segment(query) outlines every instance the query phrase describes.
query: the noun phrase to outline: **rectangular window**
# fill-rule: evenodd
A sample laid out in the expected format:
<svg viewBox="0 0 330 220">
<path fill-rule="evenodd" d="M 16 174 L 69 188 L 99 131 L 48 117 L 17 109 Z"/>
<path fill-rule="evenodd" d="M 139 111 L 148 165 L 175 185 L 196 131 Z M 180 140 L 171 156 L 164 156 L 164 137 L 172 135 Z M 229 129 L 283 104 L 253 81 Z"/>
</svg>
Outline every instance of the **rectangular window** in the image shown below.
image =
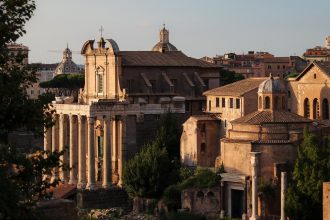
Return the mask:
<svg viewBox="0 0 330 220">
<path fill-rule="evenodd" d="M 218 96 L 216 99 L 216 107 L 218 108 L 220 104 L 219 101 L 220 103 Z"/>
<path fill-rule="evenodd" d="M 222 108 L 225 108 L 226 106 L 226 99 L 224 98 L 222 98 Z"/>
<path fill-rule="evenodd" d="M 99 93 L 103 93 L 103 75 L 99 74 L 97 76 L 97 86 L 98 84 L 97 91 Z"/>
<path fill-rule="evenodd" d="M 236 109 L 240 109 L 240 99 L 236 99 Z"/>
<path fill-rule="evenodd" d="M 229 108 L 233 108 L 233 98 L 230 98 Z"/>
</svg>

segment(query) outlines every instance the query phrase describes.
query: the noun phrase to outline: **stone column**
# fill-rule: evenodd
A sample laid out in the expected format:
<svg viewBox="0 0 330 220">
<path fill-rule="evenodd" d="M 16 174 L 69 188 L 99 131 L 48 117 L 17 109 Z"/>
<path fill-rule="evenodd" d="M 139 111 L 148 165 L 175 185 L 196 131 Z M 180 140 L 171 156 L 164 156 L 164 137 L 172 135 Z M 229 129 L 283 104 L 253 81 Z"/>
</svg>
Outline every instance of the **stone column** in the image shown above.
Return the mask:
<svg viewBox="0 0 330 220">
<path fill-rule="evenodd" d="M 118 149 L 117 151 L 118 147 L 117 140 L 118 140 L 117 135 L 117 122 L 115 117 L 113 117 L 111 121 L 112 135 L 112 165 L 113 173 L 118 173 L 117 165 L 118 159 L 118 154 L 117 156 Z"/>
<path fill-rule="evenodd" d="M 75 121 L 74 115 L 70 114 L 69 117 L 69 131 L 70 129 L 69 138 L 69 144 L 70 150 L 69 148 L 70 156 L 70 177 L 69 184 L 75 184 L 77 183 L 77 179 L 75 170 L 77 169 L 76 166 L 76 159 L 75 161 L 76 155 L 76 147 L 77 149 L 75 138 L 76 140 L 76 133 L 74 123 L 75 125 Z"/>
<path fill-rule="evenodd" d="M 250 153 L 251 157 L 251 163 L 252 187 L 252 209 L 252 214 L 250 218 L 250 220 L 257 220 L 258 218 L 258 186 L 257 179 L 258 175 L 257 174 L 258 158 L 259 152 L 252 152 Z"/>
<path fill-rule="evenodd" d="M 94 126 L 95 121 L 94 117 L 89 117 L 87 118 L 88 134 L 88 175 L 88 180 L 86 188 L 90 190 L 94 190 L 95 188 L 95 160 L 94 137 L 95 133 Z"/>
<path fill-rule="evenodd" d="M 50 151 L 48 152 L 52 151 L 52 128 L 48 128 L 44 127 L 44 151 Z"/>
<path fill-rule="evenodd" d="M 118 166 L 119 180 L 118 185 L 121 186 L 122 186 L 123 182 L 122 178 L 124 166 L 125 166 L 127 149 L 126 148 L 126 116 L 122 116 L 120 120 L 119 121 L 119 136 L 118 134 L 119 140 L 119 145 L 118 143 L 119 149 L 119 157 Z"/>
<path fill-rule="evenodd" d="M 287 173 L 285 172 L 281 172 L 281 219 L 279 220 L 286 220 L 285 205 L 285 197 L 287 186 Z"/>
<path fill-rule="evenodd" d="M 78 116 L 78 181 L 77 188 L 82 189 L 84 189 L 86 185 L 86 150 L 85 133 L 86 135 L 85 125 L 83 120 L 83 116 L 79 115 Z"/>
<path fill-rule="evenodd" d="M 60 114 L 59 117 L 59 151 L 64 151 L 64 153 L 60 158 L 60 165 L 65 166 L 67 161 L 66 160 L 65 153 L 66 155 L 65 143 L 65 139 L 64 122 L 65 118 L 64 114 Z M 59 173 L 61 181 L 65 183 L 67 183 L 67 178 L 65 175 L 63 167 L 60 169 L 60 173 Z"/>
<path fill-rule="evenodd" d="M 57 132 L 58 128 L 58 122 L 57 117 L 58 116 L 54 115 L 54 124 L 52 128 L 52 152 L 54 152 L 58 150 L 58 138 L 57 140 L 58 136 Z M 53 180 L 57 179 L 59 178 L 58 173 L 58 168 L 54 168 L 53 171 Z"/>
<path fill-rule="evenodd" d="M 220 190 L 221 196 L 220 194 L 221 200 L 220 199 L 221 204 L 220 202 L 221 206 L 220 217 L 221 219 L 224 218 L 225 218 L 225 197 L 224 193 L 225 193 L 224 185 L 224 181 L 221 181 L 221 186 Z"/>
<path fill-rule="evenodd" d="M 104 124 L 103 129 L 104 134 L 103 137 L 104 137 L 103 142 L 103 182 L 102 184 L 103 188 L 107 188 L 111 187 L 112 183 L 111 177 L 112 173 L 111 164 L 111 142 L 112 138 L 111 137 L 110 126 L 109 122 L 110 123 L 109 117 L 104 117 L 103 120 Z"/>
</svg>

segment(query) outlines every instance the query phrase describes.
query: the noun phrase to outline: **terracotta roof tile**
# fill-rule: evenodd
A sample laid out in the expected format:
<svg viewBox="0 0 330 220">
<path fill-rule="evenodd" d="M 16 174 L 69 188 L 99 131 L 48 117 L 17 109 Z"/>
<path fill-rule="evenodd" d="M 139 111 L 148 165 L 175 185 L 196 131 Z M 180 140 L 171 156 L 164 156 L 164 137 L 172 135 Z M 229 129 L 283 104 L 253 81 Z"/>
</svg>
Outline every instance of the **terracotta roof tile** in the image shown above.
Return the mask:
<svg viewBox="0 0 330 220">
<path fill-rule="evenodd" d="M 210 63 L 197 59 L 189 57 L 180 51 L 168 51 L 163 53 L 156 51 L 120 51 L 118 54 L 122 56 L 122 62 L 123 66 L 166 66 L 189 67 L 193 67 L 216 68 L 221 68 L 214 64 Z"/>
<path fill-rule="evenodd" d="M 267 79 L 269 79 L 266 77 L 262 77 L 258 78 L 250 78 L 238 81 L 227 85 L 210 90 L 207 91 L 202 94 L 206 95 L 210 95 L 227 96 L 241 96 L 250 91 L 254 89 L 257 89 L 261 83 Z"/>
<path fill-rule="evenodd" d="M 252 124 L 257 125 L 261 124 L 274 123 L 311 123 L 312 121 L 299 115 L 286 111 L 256 111 L 235 120 L 231 121 L 232 124 L 236 123 L 241 124 Z"/>
</svg>

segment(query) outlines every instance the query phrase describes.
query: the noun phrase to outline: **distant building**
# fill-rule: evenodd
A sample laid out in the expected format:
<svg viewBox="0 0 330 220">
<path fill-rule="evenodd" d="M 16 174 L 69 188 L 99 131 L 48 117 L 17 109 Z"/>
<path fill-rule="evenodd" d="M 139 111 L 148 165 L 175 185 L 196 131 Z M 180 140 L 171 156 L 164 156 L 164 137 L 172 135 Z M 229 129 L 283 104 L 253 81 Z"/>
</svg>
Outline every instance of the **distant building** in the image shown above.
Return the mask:
<svg viewBox="0 0 330 220">
<path fill-rule="evenodd" d="M 72 54 L 71 50 L 67 47 L 63 52 L 63 57 L 61 62 L 59 63 L 54 72 L 54 76 L 56 76 L 61 74 L 78 73 L 79 73 L 83 70 L 77 65 L 76 65 L 72 59 Z"/>
<path fill-rule="evenodd" d="M 308 49 L 304 52 L 303 56 L 308 62 L 319 61 L 330 61 L 330 36 L 327 36 L 325 40 L 325 45 L 324 47 L 320 46 L 317 46 L 313 48 Z"/>
<path fill-rule="evenodd" d="M 28 60 L 29 48 L 26 46 L 22 44 L 12 43 L 10 44 L 8 44 L 7 47 L 9 51 L 9 55 L 10 54 L 14 56 L 20 55 L 19 54 L 24 56 L 23 63 L 21 64 L 26 65 L 28 64 Z"/>
<path fill-rule="evenodd" d="M 267 52 L 258 52 L 250 51 L 246 54 L 242 54 L 228 53 L 221 56 L 217 56 L 213 58 L 207 57 L 203 57 L 202 60 L 216 64 L 221 66 L 225 69 L 238 73 L 242 74 L 245 78 L 256 77 L 267 77 L 271 72 L 275 76 L 283 78 L 287 75 L 294 72 L 298 72 L 307 66 L 307 62 L 304 62 L 303 59 L 295 56 L 285 57 L 275 57 L 271 54 Z"/>
</svg>

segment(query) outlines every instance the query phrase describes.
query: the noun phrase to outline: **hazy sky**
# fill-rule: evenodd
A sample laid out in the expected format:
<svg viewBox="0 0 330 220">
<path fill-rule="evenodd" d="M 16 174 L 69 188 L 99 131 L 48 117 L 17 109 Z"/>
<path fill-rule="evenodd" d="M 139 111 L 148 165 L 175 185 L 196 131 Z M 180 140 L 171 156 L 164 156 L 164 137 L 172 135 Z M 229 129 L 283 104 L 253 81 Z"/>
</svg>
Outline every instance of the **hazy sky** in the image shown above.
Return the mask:
<svg viewBox="0 0 330 220">
<path fill-rule="evenodd" d="M 60 62 L 62 54 L 48 51 L 55 50 L 62 51 L 68 42 L 70 49 L 79 53 L 84 42 L 89 39 L 98 39 L 100 35 L 99 31 L 101 24 L 104 28 L 104 37 L 114 39 L 119 46 L 120 50 L 150 50 L 159 38 L 159 31 L 164 22 L 170 33 L 170 42 L 189 56 L 198 58 L 206 55 L 211 56 L 228 52 L 245 53 L 249 50 L 262 51 L 268 51 L 278 56 L 301 55 L 305 49 L 319 45 L 324 45 L 325 36 L 330 34 L 330 0 L 37 0 L 37 8 L 32 18 L 26 25 L 27 34 L 18 41 L 30 47 L 30 62 L 40 62 L 47 63 Z M 74 54 L 73 58 L 76 63 L 83 63 L 82 55 Z"/>
</svg>

